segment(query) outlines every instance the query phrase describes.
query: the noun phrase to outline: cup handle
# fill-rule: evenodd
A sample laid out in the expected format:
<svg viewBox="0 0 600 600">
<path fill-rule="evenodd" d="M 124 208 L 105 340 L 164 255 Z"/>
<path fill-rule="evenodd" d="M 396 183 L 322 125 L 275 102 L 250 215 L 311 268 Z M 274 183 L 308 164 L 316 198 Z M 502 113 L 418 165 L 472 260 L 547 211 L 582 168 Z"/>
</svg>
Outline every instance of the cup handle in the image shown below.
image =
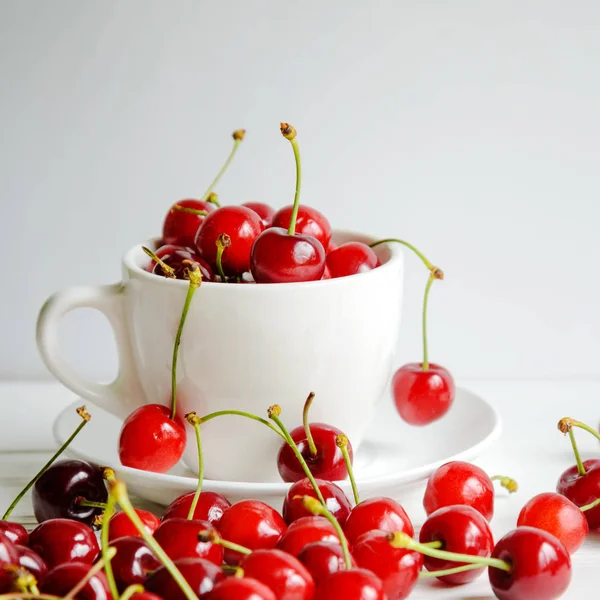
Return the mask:
<svg viewBox="0 0 600 600">
<path fill-rule="evenodd" d="M 125 317 L 124 294 L 125 286 L 121 283 L 102 286 L 82 286 L 70 288 L 52 295 L 44 304 L 39 314 L 37 325 L 37 345 L 42 358 L 49 371 L 63 384 L 78 395 L 118 416 L 124 416 L 129 409 L 142 403 L 136 401 L 143 392 L 137 375 Z M 67 313 L 78 308 L 90 308 L 97 309 L 105 315 L 113 329 L 119 358 L 119 370 L 115 380 L 108 384 L 104 384 L 88 380 L 79 375 L 64 358 L 58 347 L 58 328 L 61 320 Z"/>
</svg>

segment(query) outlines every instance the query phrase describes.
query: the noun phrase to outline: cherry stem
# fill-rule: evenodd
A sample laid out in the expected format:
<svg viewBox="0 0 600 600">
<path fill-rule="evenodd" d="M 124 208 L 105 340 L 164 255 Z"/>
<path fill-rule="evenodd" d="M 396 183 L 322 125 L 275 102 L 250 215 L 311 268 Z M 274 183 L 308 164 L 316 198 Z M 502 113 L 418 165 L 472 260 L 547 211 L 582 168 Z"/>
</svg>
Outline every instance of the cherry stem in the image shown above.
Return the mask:
<svg viewBox="0 0 600 600">
<path fill-rule="evenodd" d="M 148 531 L 137 514 L 129 498 L 125 484 L 117 480 L 115 480 L 111 487 L 110 493 L 130 519 L 142 538 L 162 563 L 180 588 L 185 596 L 189 600 L 199 600 L 195 593 L 182 574 L 173 562 L 158 543 Z"/>
<path fill-rule="evenodd" d="M 244 138 L 246 130 L 242 129 L 234 131 L 232 135 L 234 142 L 233 147 L 223 166 L 205 192 L 202 198 L 206 200 L 209 195 L 217 184 L 222 176 L 225 172 L 229 166 L 241 142 Z"/>
<path fill-rule="evenodd" d="M 290 223 L 288 229 L 288 235 L 295 235 L 297 217 L 298 215 L 301 185 L 301 162 L 298 145 L 296 137 L 296 131 L 294 127 L 287 123 L 280 123 L 280 130 L 283 136 L 290 141 L 294 154 L 296 169 L 296 186 L 293 207 L 290 219 Z"/>
<path fill-rule="evenodd" d="M 427 310 L 429 294 L 432 284 L 436 278 L 432 272 L 429 277 L 426 285 L 423 303 L 422 318 L 422 328 L 423 350 L 423 355 L 422 370 L 426 372 L 429 368 L 428 350 L 427 333 Z"/>
<path fill-rule="evenodd" d="M 206 216 L 208 213 L 208 211 L 200 209 L 196 209 L 176 204 L 172 208 L 171 210 L 187 213 L 199 216 Z"/>
<path fill-rule="evenodd" d="M 85 586 L 91 578 L 102 570 L 109 566 L 110 562 L 117 552 L 115 548 L 109 548 L 105 555 L 102 556 L 101 560 L 97 561 L 80 581 L 64 596 L 62 600 L 73 600 L 77 595 Z"/>
<path fill-rule="evenodd" d="M 108 505 L 107 503 L 92 501 L 88 500 L 83 497 L 78 497 L 74 499 L 74 504 L 85 507 L 99 508 L 105 510 L 107 509 Z"/>
<path fill-rule="evenodd" d="M 101 546 L 101 555 L 105 565 L 105 573 L 111 594 L 113 598 L 119 598 L 119 594 L 114 576 L 112 566 L 107 557 L 110 550 L 109 545 L 109 522 L 115 512 L 115 500 L 111 493 L 109 497 L 103 517 L 100 536 Z"/>
<path fill-rule="evenodd" d="M 283 434 L 285 439 L 299 462 L 306 476 L 309 480 L 315 491 L 316 496 L 322 505 L 326 508 L 326 503 L 313 475 L 305 460 L 291 436 L 279 417 L 282 408 L 278 405 L 272 405 L 268 410 L 268 417 L 275 422 Z"/>
<path fill-rule="evenodd" d="M 458 562 L 463 562 L 480 566 L 492 567 L 503 571 L 510 572 L 512 568 L 510 564 L 505 561 L 491 557 L 486 557 L 450 552 L 419 543 L 403 532 L 393 532 L 388 535 L 388 540 L 393 548 L 403 548 L 419 552 L 429 557 Z"/>
<path fill-rule="evenodd" d="M 32 592 L 17 593 L 11 592 L 12 593 L 0 594 L 0 600 L 63 600 L 63 598 L 58 596 L 47 594 L 43 594 Z"/>
<path fill-rule="evenodd" d="M 580 507 L 580 511 L 585 512 L 594 508 L 599 505 L 600 505 L 600 498 L 597 499 L 590 503 Z"/>
<path fill-rule="evenodd" d="M 192 501 L 187 517 L 188 520 L 192 520 L 194 516 L 195 510 L 201 494 L 204 476 L 204 464 L 201 440 L 200 427 L 201 420 L 194 411 L 185 415 L 188 422 L 194 427 L 196 438 L 198 458 L 198 479 L 197 488 Z"/>
<path fill-rule="evenodd" d="M 172 365 L 171 390 L 172 394 L 171 403 L 171 410 L 170 417 L 172 421 L 175 417 L 177 404 L 176 395 L 177 380 L 176 376 L 178 353 L 182 334 L 191 301 L 195 291 L 200 286 L 202 278 L 198 263 L 189 261 L 191 266 L 188 271 L 189 281 L 189 285 L 175 340 L 173 352 Z"/>
<path fill-rule="evenodd" d="M 352 562 L 346 538 L 338 521 L 329 510 L 316 499 L 311 496 L 303 496 L 302 499 L 303 506 L 312 514 L 322 516 L 327 519 L 334 528 L 341 544 L 343 554 L 346 568 L 348 569 L 352 569 Z"/>
<path fill-rule="evenodd" d="M 495 475 L 490 478 L 493 481 L 498 481 L 502 487 L 508 490 L 509 493 L 515 493 L 518 489 L 518 485 L 517 481 L 507 476 Z"/>
<path fill-rule="evenodd" d="M 13 501 L 4 514 L 1 520 L 6 520 L 23 497 L 33 486 L 38 480 L 55 461 L 60 456 L 91 418 L 91 416 L 86 410 L 85 406 L 81 406 L 75 410 L 82 419 L 82 421 L 71 435 L 66 441 L 48 461 L 25 487 L 21 491 Z"/>
<path fill-rule="evenodd" d="M 582 429 L 593 435 L 597 439 L 600 441 L 600 433 L 593 428 L 586 424 L 580 421 L 573 419 L 569 417 L 565 417 L 558 422 L 558 428 L 561 432 L 566 433 L 572 429 L 572 427 L 577 427 Z"/>
<path fill-rule="evenodd" d="M 198 533 L 198 540 L 205 543 L 213 543 L 226 549 L 240 553 L 247 556 L 253 552 L 248 548 L 222 538 L 214 531 L 203 530 Z"/>
<path fill-rule="evenodd" d="M 258 416 L 247 412 L 235 410 L 225 410 L 221 411 L 217 411 L 206 415 L 200 418 L 200 425 L 217 417 L 231 415 L 240 416 L 251 419 L 261 423 L 269 428 L 280 436 L 283 440 L 287 442 L 287 439 L 283 433 L 269 421 Z"/>
<path fill-rule="evenodd" d="M 218 194 L 214 192 L 212 192 L 208 194 L 204 200 L 218 207 L 222 207 L 218 199 Z"/>
<path fill-rule="evenodd" d="M 142 593 L 145 591 L 144 587 L 140 584 L 132 584 L 124 590 L 123 594 L 119 597 L 114 595 L 114 598 L 119 598 L 119 600 L 130 600 L 131 597 L 137 593 Z"/>
<path fill-rule="evenodd" d="M 303 410 L 303 424 L 310 452 L 313 457 L 317 457 L 317 448 L 314 441 L 310 427 L 308 418 L 311 405 L 313 400 L 315 396 L 314 392 L 310 392 L 305 402 Z"/>
<path fill-rule="evenodd" d="M 436 279 L 444 279 L 444 272 L 429 261 L 422 252 L 418 250 L 415 246 L 404 240 L 396 238 L 387 238 L 369 244 L 369 247 L 373 248 L 379 245 L 389 243 L 398 243 L 410 249 L 419 257 L 426 267 Z"/>
<path fill-rule="evenodd" d="M 142 250 L 153 260 L 161 267 L 166 277 L 171 278 L 176 278 L 175 271 L 172 267 L 168 265 L 160 258 L 153 252 L 148 248 L 142 245 Z"/>
<path fill-rule="evenodd" d="M 436 571 L 421 571 L 418 577 L 422 579 L 429 578 L 440 577 L 453 574 L 460 573 L 474 569 L 481 568 L 481 565 L 475 564 L 468 564 L 460 566 Z"/>
<path fill-rule="evenodd" d="M 233 575 L 233 577 L 237 579 L 245 577 L 244 576 L 244 571 L 241 567 L 232 565 L 227 565 L 223 564 L 221 568 L 224 573 L 228 573 L 232 575 Z"/>
<path fill-rule="evenodd" d="M 360 502 L 360 499 L 353 471 L 352 462 L 351 462 L 347 447 L 349 442 L 348 437 L 344 434 L 336 436 L 336 444 L 341 450 L 345 463 L 352 489 L 355 503 L 357 506 Z"/>
<path fill-rule="evenodd" d="M 216 243 L 217 249 L 216 258 L 216 262 L 217 270 L 223 282 L 226 282 L 226 277 L 223 270 L 222 263 L 222 256 L 225 249 L 231 245 L 231 239 L 229 235 L 223 233 L 218 236 Z"/>
<path fill-rule="evenodd" d="M 22 593 L 28 592 L 37 595 L 40 593 L 37 585 L 37 581 L 33 574 L 23 567 L 14 565 L 4 564 L 2 568 L 5 572 L 9 573 L 12 579 L 12 586 L 15 591 L 24 592 Z"/>
</svg>

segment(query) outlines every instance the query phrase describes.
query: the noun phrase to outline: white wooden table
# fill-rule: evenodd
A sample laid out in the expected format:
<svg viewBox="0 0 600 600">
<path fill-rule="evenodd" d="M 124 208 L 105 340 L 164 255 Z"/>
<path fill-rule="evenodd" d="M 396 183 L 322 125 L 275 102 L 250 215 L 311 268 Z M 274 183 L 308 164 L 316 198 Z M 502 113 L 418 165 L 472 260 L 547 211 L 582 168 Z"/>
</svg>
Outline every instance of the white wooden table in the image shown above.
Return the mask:
<svg viewBox="0 0 600 600">
<path fill-rule="evenodd" d="M 498 493 L 492 528 L 497 539 L 513 527 L 520 508 L 530 497 L 543 491 L 553 491 L 559 474 L 574 462 L 569 443 L 556 429 L 557 421 L 564 416 L 571 416 L 595 426 L 600 422 L 600 381 L 546 382 L 513 382 L 468 381 L 460 383 L 480 394 L 494 404 L 502 416 L 504 425 L 502 437 L 477 463 L 491 473 L 508 474 L 519 481 L 519 492 L 510 496 L 502 491 Z M 6 507 L 18 491 L 43 463 L 55 447 L 50 427 L 57 413 L 76 398 L 57 384 L 0 383 L 0 400 L 5 416 L 0 422 L 0 509 Z M 564 598 L 579 600 L 597 596 L 596 590 L 600 585 L 600 534 L 593 534 L 573 558 L 573 581 Z M 450 599 L 479 600 L 494 598 L 484 576 L 467 586 L 450 588 L 434 582 L 421 583 L 411 598 L 446 600 Z M 399 498 L 417 525 L 426 517 L 420 504 L 423 488 Z M 578 431 L 577 436 L 584 459 L 600 456 L 600 445 L 588 434 Z M 29 498 L 25 498 L 13 513 L 14 517 L 28 525 L 34 525 Z"/>
</svg>

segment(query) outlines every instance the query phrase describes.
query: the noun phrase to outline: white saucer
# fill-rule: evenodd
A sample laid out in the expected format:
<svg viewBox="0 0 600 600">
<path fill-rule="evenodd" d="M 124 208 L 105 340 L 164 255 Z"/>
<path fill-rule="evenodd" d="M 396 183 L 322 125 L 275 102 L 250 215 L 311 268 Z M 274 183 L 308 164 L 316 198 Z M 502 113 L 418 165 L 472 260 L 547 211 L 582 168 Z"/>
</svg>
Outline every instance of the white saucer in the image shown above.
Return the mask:
<svg viewBox="0 0 600 600">
<path fill-rule="evenodd" d="M 355 471 L 359 491 L 367 496 L 382 495 L 392 496 L 403 489 L 424 481 L 438 466 L 451 460 L 471 460 L 477 457 L 501 434 L 501 420 L 495 409 L 482 398 L 463 388 L 458 388 L 454 406 L 443 419 L 426 427 L 410 427 L 401 421 L 389 399 L 380 403 L 378 413 L 368 435 L 356 454 Z M 111 466 L 132 492 L 140 498 L 164 505 L 168 504 L 179 495 L 196 489 L 197 478 L 183 466 L 177 466 L 168 474 L 158 474 L 121 466 L 117 450 L 121 420 L 89 402 L 81 400 L 63 411 L 56 420 L 53 430 L 55 439 L 62 445 L 79 422 L 75 407 L 85 403 L 93 418 L 66 451 L 69 455 L 105 466 Z M 247 497 L 264 501 L 279 509 L 289 484 L 204 480 L 203 490 L 221 493 L 233 502 Z M 340 486 L 350 495 L 351 491 L 348 482 L 340 482 Z"/>
</svg>

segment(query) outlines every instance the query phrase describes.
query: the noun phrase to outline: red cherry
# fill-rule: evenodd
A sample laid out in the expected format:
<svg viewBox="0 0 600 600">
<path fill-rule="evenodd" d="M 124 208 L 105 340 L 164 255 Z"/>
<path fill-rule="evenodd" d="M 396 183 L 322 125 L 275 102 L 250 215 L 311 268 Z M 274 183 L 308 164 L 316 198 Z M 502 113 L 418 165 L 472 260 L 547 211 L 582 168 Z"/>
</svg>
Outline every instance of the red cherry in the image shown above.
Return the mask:
<svg viewBox="0 0 600 600">
<path fill-rule="evenodd" d="M 41 557 L 50 569 L 60 564 L 76 561 L 89 564 L 94 562 L 99 553 L 99 547 L 97 539 L 92 529 L 85 524 L 68 519 L 59 518 L 48 520 L 37 526 L 30 534 L 29 547 Z"/>
<path fill-rule="evenodd" d="M 360 568 L 354 568 L 349 570 L 344 570 L 334 573 L 318 587 L 315 595 L 314 600 L 330 600 L 334 599 L 347 600 L 388 600 L 384 590 L 383 583 L 375 574 L 368 570 Z"/>
<path fill-rule="evenodd" d="M 115 514 L 109 521 L 109 531 L 108 536 L 110 541 L 123 537 L 130 536 L 141 536 L 138 530 L 133 524 L 127 515 L 123 510 Z M 135 509 L 136 514 L 141 520 L 146 530 L 149 534 L 153 534 L 160 525 L 160 520 L 157 516 L 150 512 L 142 509 Z"/>
<path fill-rule="evenodd" d="M 296 233 L 305 236 L 309 236 L 318 240 L 323 248 L 328 248 L 331 237 L 331 225 L 325 216 L 318 210 L 305 205 L 300 205 L 296 222 Z M 286 230 L 289 226 L 293 209 L 293 205 L 282 207 L 274 216 L 272 222 L 272 227 L 282 228 Z"/>
<path fill-rule="evenodd" d="M 121 593 L 130 585 L 143 583 L 147 575 L 160 567 L 162 563 L 158 560 L 146 544 L 140 537 L 132 536 L 127 536 L 112 541 L 111 546 L 115 548 L 117 552 L 111 562 L 111 564 L 117 587 Z"/>
<path fill-rule="evenodd" d="M 61 597 L 67 594 L 81 579 L 87 575 L 91 567 L 90 564 L 79 562 L 69 562 L 71 563 L 60 564 L 51 569 L 45 577 L 40 587 L 40 591 L 45 594 L 51 594 Z M 82 589 L 76 596 L 77 600 L 107 600 L 112 599 L 106 578 L 103 572 L 98 572 L 92 576 Z"/>
<path fill-rule="evenodd" d="M 485 471 L 474 465 L 460 461 L 452 461 L 441 466 L 429 477 L 423 501 L 423 505 L 428 516 L 441 507 L 459 504 L 471 506 L 483 515 L 490 522 L 494 511 L 494 487 L 492 481 Z"/>
<path fill-rule="evenodd" d="M 501 600 L 552 600 L 561 596 L 567 588 L 571 579 L 571 563 L 569 554 L 564 546 L 557 538 L 542 530 L 530 527 L 519 527 L 503 537 L 495 546 L 492 557 L 506 561 L 513 568 L 508 572 L 494 568 L 489 568 L 488 573 L 494 594 Z"/>
<path fill-rule="evenodd" d="M 125 419 L 120 433 L 119 446 L 119 455 L 122 465 L 130 467 L 160 473 L 165 473 L 178 463 L 182 456 L 186 442 L 186 433 L 183 425 L 179 419 L 171 420 L 170 415 L 170 409 L 162 405 L 155 404 L 143 405 L 134 411 Z"/>
<path fill-rule="evenodd" d="M 339 539 L 335 529 L 331 523 L 323 517 L 319 516 L 312 516 L 308 517 L 302 517 L 291 523 L 287 530 L 279 541 L 277 548 L 286 552 L 296 557 L 308 543 L 324 541 L 337 543 L 339 546 Z"/>
<path fill-rule="evenodd" d="M 263 583 L 273 591 L 278 599 L 285 600 L 312 600 L 314 594 L 315 586 L 312 576 L 303 564 L 293 556 L 277 549 L 258 550 L 245 557 L 241 564 L 244 574 Z"/>
<path fill-rule="evenodd" d="M 153 593 L 144 591 L 145 592 L 137 592 L 132 595 L 134 596 L 131 596 L 132 600 L 163 600 L 162 598 Z"/>
<path fill-rule="evenodd" d="M 219 566 L 223 563 L 223 548 L 215 543 L 199 541 L 198 534 L 203 531 L 216 531 L 214 527 L 206 521 L 189 520 L 181 518 L 171 518 L 164 522 L 160 526 L 154 533 L 154 538 L 173 561 L 183 558 L 203 558 Z"/>
<path fill-rule="evenodd" d="M 198 229 L 204 218 L 204 216 L 173 209 L 176 205 L 200 211 L 204 211 L 208 213 L 213 212 L 216 208 L 215 204 L 206 201 L 194 199 L 186 199 L 178 202 L 170 209 L 165 218 L 163 225 L 163 232 L 162 239 L 165 244 L 188 247 L 193 247 L 196 234 Z"/>
<path fill-rule="evenodd" d="M 191 248 L 171 245 L 163 245 L 154 252 L 155 256 L 159 258 L 170 267 L 174 269 L 174 274 L 177 279 L 186 279 L 189 266 L 185 261 L 190 261 L 198 263 L 202 277 L 202 281 L 214 281 L 214 275 L 213 271 L 208 263 L 197 255 Z M 162 266 L 151 258 L 146 270 L 160 276 L 167 276 Z"/>
<path fill-rule="evenodd" d="M 15 565 L 19 563 L 19 555 L 18 551 L 13 542 L 9 539 L 7 535 L 0 533 L 0 567 L 3 565 Z"/>
<path fill-rule="evenodd" d="M 35 552 L 28 547 L 17 544 L 15 547 L 18 553 L 18 564 L 34 576 L 38 584 L 41 583 L 48 571 L 48 567 L 42 558 Z"/>
<path fill-rule="evenodd" d="M 385 497 L 373 497 L 361 502 L 353 508 L 344 526 L 344 531 L 349 542 L 353 545 L 361 535 L 372 530 L 380 530 L 386 532 L 402 531 L 412 537 L 414 533 L 414 528 L 403 507 L 393 499 Z"/>
<path fill-rule="evenodd" d="M 218 526 L 223 514 L 232 504 L 222 495 L 214 492 L 204 491 L 200 494 L 192 519 L 196 520 L 207 521 L 213 525 Z M 175 499 L 167 508 L 161 520 L 165 521 L 172 518 L 187 518 L 191 506 L 196 492 L 189 492 Z"/>
<path fill-rule="evenodd" d="M 344 434 L 338 428 L 322 423 L 311 423 L 309 426 L 317 451 L 316 457 L 311 454 L 304 426 L 297 427 L 290 432 L 291 437 L 296 443 L 300 452 L 308 465 L 312 474 L 316 477 L 325 480 L 333 481 L 347 479 L 348 473 L 341 450 L 336 443 L 336 437 Z M 295 482 L 305 478 L 305 474 L 297 458 L 287 442 L 283 442 L 278 453 L 277 462 L 279 474 L 285 482 Z M 353 458 L 353 450 L 349 443 L 347 447 L 351 461 Z"/>
<path fill-rule="evenodd" d="M 255 579 L 246 577 L 240 578 L 232 577 L 219 582 L 205 597 L 206 600 L 278 600 L 274 593 L 267 586 Z"/>
<path fill-rule="evenodd" d="M 590 459 L 583 462 L 583 466 L 586 472 L 584 476 L 579 474 L 576 464 L 562 473 L 557 484 L 557 492 L 565 496 L 577 506 L 584 506 L 591 503 L 595 500 L 600 497 L 600 459 Z M 587 520 L 590 531 L 600 530 L 600 505 L 585 512 L 585 516 Z"/>
<path fill-rule="evenodd" d="M 392 547 L 388 540 L 388 533 L 379 530 L 375 530 L 363 534 L 358 538 L 353 549 L 353 555 L 359 567 L 370 570 L 382 581 L 388 600 L 402 600 L 408 597 L 417 583 L 418 576 L 423 566 L 423 557 L 420 553 L 405 549 Z"/>
<path fill-rule="evenodd" d="M 420 532 L 419 541 L 425 543 L 437 541 L 442 542 L 443 550 L 456 553 L 487 557 L 491 555 L 494 546 L 493 537 L 487 521 L 480 513 L 470 506 L 455 505 L 441 508 L 430 515 L 423 525 Z M 483 565 L 480 569 L 475 569 L 439 577 L 440 580 L 450 584 L 464 584 L 474 580 L 485 570 Z M 437 571 L 453 568 L 467 564 L 442 560 L 425 556 L 424 561 L 425 568 L 430 571 Z"/>
<path fill-rule="evenodd" d="M 231 240 L 231 245 L 227 247 L 222 256 L 222 266 L 226 275 L 239 275 L 250 270 L 250 255 L 253 243 L 259 234 L 265 229 L 260 217 L 252 209 L 242 206 L 225 206 L 209 214 L 204 220 L 196 235 L 195 244 L 198 254 L 214 268 L 216 267 L 217 246 L 216 241 L 222 233 L 229 236 Z"/>
<path fill-rule="evenodd" d="M 262 221 L 265 228 L 271 227 L 275 211 L 270 205 L 264 203 L 256 202 L 248 202 L 241 205 L 248 208 L 249 208 L 258 214 Z"/>
<path fill-rule="evenodd" d="M 585 514 L 572 502 L 564 496 L 556 493 L 547 492 L 539 494 L 530 499 L 521 510 L 517 522 L 517 526 L 529 526 L 538 528 L 552 534 L 564 544 L 571 555 L 582 545 L 586 538 L 589 530 Z"/>
<path fill-rule="evenodd" d="M 338 540 L 337 542 L 323 541 L 308 543 L 297 556 L 298 560 L 303 563 L 311 574 L 317 587 L 332 574 L 338 571 L 346 569 L 345 560 L 342 548 Z M 352 567 L 356 567 L 357 563 L 351 555 L 351 561 Z"/>
<path fill-rule="evenodd" d="M 29 535 L 24 526 L 18 523 L 7 521 L 0 521 L 0 533 L 4 534 L 11 541 L 15 544 L 18 544 L 26 546 L 28 543 Z"/>
<path fill-rule="evenodd" d="M 321 280 L 326 280 L 331 279 L 331 275 L 327 266 L 326 264 L 325 267 Z"/>
<path fill-rule="evenodd" d="M 284 501 L 282 514 L 286 523 L 290 524 L 302 517 L 311 516 L 311 513 L 302 505 L 302 497 L 305 496 L 317 497 L 314 489 L 308 478 L 296 482 L 289 488 Z M 351 510 L 351 504 L 341 488 L 334 483 L 319 479 L 315 480 L 324 499 L 327 508 L 343 527 Z"/>
<path fill-rule="evenodd" d="M 410 363 L 399 368 L 393 376 L 392 387 L 395 404 L 400 415 L 408 424 L 420 426 L 430 424 L 445 415 L 453 403 L 455 396 L 455 385 L 452 376 L 448 370 L 430 362 L 428 370 L 423 370 L 422 363 Z"/>
<path fill-rule="evenodd" d="M 335 278 L 353 275 L 369 271 L 380 265 L 377 255 L 369 246 L 360 242 L 347 242 L 332 250 L 328 250 L 326 261 L 331 278 Z"/>
<path fill-rule="evenodd" d="M 268 549 L 275 548 L 280 539 L 287 529 L 285 522 L 279 513 L 268 505 L 257 500 L 242 500 L 226 510 L 221 519 L 219 526 L 219 531 L 223 539 L 243 546 L 251 550 Z M 225 549 L 225 563 L 237 565 L 244 557 L 240 553 Z"/>
</svg>

